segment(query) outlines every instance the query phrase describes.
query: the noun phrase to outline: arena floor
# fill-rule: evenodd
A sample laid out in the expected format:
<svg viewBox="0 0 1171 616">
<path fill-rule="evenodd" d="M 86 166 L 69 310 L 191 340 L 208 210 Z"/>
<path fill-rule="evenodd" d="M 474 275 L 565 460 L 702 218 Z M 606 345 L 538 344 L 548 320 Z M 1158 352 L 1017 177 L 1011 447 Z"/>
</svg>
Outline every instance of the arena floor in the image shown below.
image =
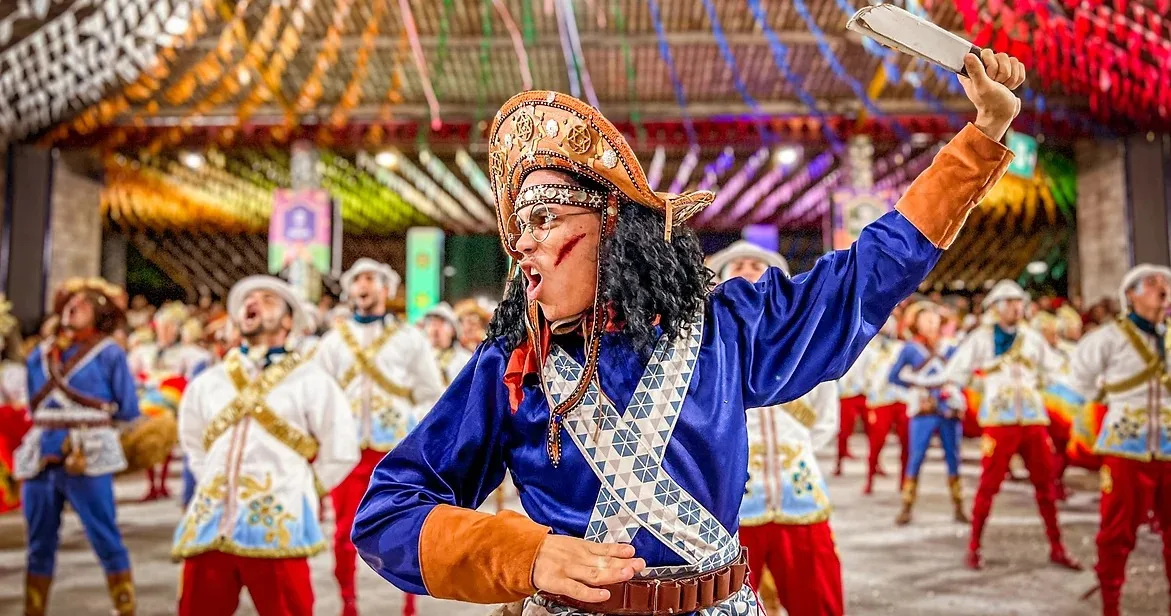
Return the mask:
<svg viewBox="0 0 1171 616">
<path fill-rule="evenodd" d="M 1006 481 L 997 500 L 985 540 L 986 570 L 977 573 L 963 568 L 962 560 L 969 529 L 952 521 L 941 458 L 937 449 L 925 467 L 914 525 L 900 529 L 893 524 L 899 501 L 894 476 L 882 480 L 870 498 L 860 494 L 864 464 L 861 460 L 848 461 L 844 476 L 829 479 L 836 510 L 833 523 L 843 564 L 849 615 L 1033 615 L 1090 616 L 1100 612 L 1097 597 L 1084 602 L 1080 596 L 1095 585 L 1092 567 L 1097 519 L 1096 476 L 1072 470 L 1068 480 L 1078 490 L 1061 509 L 1061 520 L 1070 550 L 1089 567 L 1083 573 L 1072 573 L 1047 565 L 1047 547 L 1029 483 Z M 121 525 L 132 554 L 141 616 L 173 614 L 180 568 L 169 560 L 170 538 L 180 514 L 177 502 L 133 503 L 143 488 L 140 478 L 125 478 L 118 483 Z M 57 575 L 49 603 L 49 614 L 78 616 L 109 613 L 104 581 L 75 516 L 68 514 L 63 525 Z M 1129 581 L 1125 588 L 1124 613 L 1136 615 L 1168 615 L 1168 592 L 1158 537 L 1143 529 L 1129 564 Z M 23 519 L 18 515 L 0 516 L 0 615 L 21 614 L 24 568 Z M 362 613 L 394 616 L 402 606 L 402 594 L 360 564 L 359 589 Z M 312 559 L 317 614 L 332 616 L 340 612 L 329 552 Z M 485 614 L 486 608 L 421 599 L 418 606 L 421 616 L 467 616 Z M 966 444 L 963 476 L 969 505 L 978 475 L 978 442 Z M 886 450 L 885 468 L 897 469 L 896 446 Z M 852 450 L 861 455 L 867 450 L 863 439 L 855 437 Z M 238 614 L 256 614 L 246 598 Z M 823 457 L 823 465 L 832 469 L 832 461 Z"/>
</svg>

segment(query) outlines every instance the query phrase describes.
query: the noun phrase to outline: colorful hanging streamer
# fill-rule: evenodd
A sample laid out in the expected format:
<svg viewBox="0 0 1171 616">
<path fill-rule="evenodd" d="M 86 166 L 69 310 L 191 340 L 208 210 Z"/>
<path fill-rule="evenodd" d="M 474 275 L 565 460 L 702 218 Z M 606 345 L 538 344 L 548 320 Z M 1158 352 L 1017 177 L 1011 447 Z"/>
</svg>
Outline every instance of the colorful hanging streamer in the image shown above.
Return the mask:
<svg viewBox="0 0 1171 616">
<path fill-rule="evenodd" d="M 648 0 L 651 18 L 656 34 L 660 56 L 665 64 L 682 117 L 683 126 L 689 142 L 694 149 L 697 143 L 697 137 L 691 116 L 687 108 L 687 101 L 683 85 L 678 75 L 669 44 L 666 38 L 665 30 L 662 20 L 658 0 Z"/>
<path fill-rule="evenodd" d="M 662 178 L 662 174 L 665 166 L 666 158 L 665 148 L 661 145 L 656 147 L 648 171 L 648 182 L 652 190 L 657 190 L 659 184 Z"/>
<path fill-rule="evenodd" d="M 865 87 L 855 78 L 846 71 L 830 46 L 823 32 L 809 11 L 804 0 L 792 0 L 793 6 L 814 37 L 820 53 L 837 77 L 849 86 L 868 113 L 876 117 L 882 117 L 884 114 L 870 98 L 866 92 Z M 905 140 L 908 136 L 906 131 L 899 123 L 893 123 L 891 127 L 898 140 Z"/>
<path fill-rule="evenodd" d="M 461 148 L 456 152 L 456 162 L 457 166 L 467 179 L 472 188 L 489 204 L 495 204 L 495 199 L 491 190 L 490 183 L 486 175 L 483 171 L 475 162 L 465 149 Z"/>
<path fill-rule="evenodd" d="M 419 77 L 430 112 L 432 130 L 438 130 L 442 125 L 439 104 L 434 93 L 434 89 L 429 76 L 425 58 L 409 0 L 398 0 L 403 23 L 412 51 Z"/>
<path fill-rule="evenodd" d="M 559 23 L 564 25 L 563 29 L 559 27 L 559 32 L 563 38 L 563 49 L 569 49 L 569 54 L 566 59 L 570 69 L 580 80 L 580 87 L 587 101 L 596 108 L 600 109 L 599 100 L 593 86 L 585 59 L 574 11 L 570 0 L 561 0 L 556 5 Z"/>
<path fill-rule="evenodd" d="M 627 99 L 631 107 L 630 118 L 635 127 L 636 137 L 636 143 L 640 145 L 645 142 L 646 130 L 642 122 L 640 106 L 640 98 L 637 91 L 637 78 L 634 60 L 634 55 L 629 40 L 629 34 L 620 0 L 611 0 L 611 10 L 614 16 L 615 24 L 617 32 L 621 33 L 623 59 L 627 86 Z M 605 13 L 599 10 L 599 16 L 604 17 Z M 604 25 L 599 27 L 604 29 Z"/>
<path fill-rule="evenodd" d="M 716 190 L 718 180 L 731 169 L 735 162 L 735 152 L 729 145 L 721 153 L 716 160 L 705 167 L 704 174 L 697 187 L 698 190 Z"/>
<path fill-rule="evenodd" d="M 830 124 L 817 101 L 803 86 L 804 78 L 797 75 L 792 69 L 788 62 L 789 50 L 780 40 L 775 31 L 768 25 L 768 21 L 760 0 L 747 0 L 756 24 L 763 34 L 769 46 L 772 58 L 783 78 L 796 95 L 809 109 L 811 114 L 818 120 L 822 134 L 834 151 L 841 150 L 844 145 L 840 137 Z"/>
<path fill-rule="evenodd" d="M 419 160 L 436 181 L 438 181 L 444 190 L 456 198 L 467 212 L 479 220 L 485 230 L 493 229 L 496 225 L 496 219 L 492 210 L 479 199 L 461 182 L 454 175 L 440 159 L 432 154 L 428 149 L 420 149 L 418 156 Z"/>
<path fill-rule="evenodd" d="M 522 36 L 506 5 L 503 0 L 493 0 L 493 4 L 500 15 L 511 38 L 518 61 L 518 65 L 522 80 L 522 88 L 527 91 L 533 89 L 533 80 L 530 69 L 530 63 Z"/>
<path fill-rule="evenodd" d="M 751 112 L 752 120 L 763 142 L 767 144 L 772 140 L 763 121 L 763 116 L 759 104 L 751 94 L 743 80 L 733 53 L 725 35 L 715 7 L 712 0 L 703 0 L 703 5 L 711 23 L 712 31 L 722 58 L 732 78 L 734 86 L 742 99 L 748 106 Z"/>
<path fill-rule="evenodd" d="M 719 190 L 713 203 L 701 213 L 696 222 L 701 225 L 710 220 L 720 213 L 732 199 L 736 198 L 748 182 L 755 177 L 759 170 L 770 157 L 770 150 L 766 147 L 762 147 L 749 158 L 746 162 Z"/>
<path fill-rule="evenodd" d="M 687 185 L 692 172 L 698 163 L 699 149 L 699 145 L 692 145 L 682 160 L 676 175 L 670 187 L 669 192 L 678 194 L 682 192 Z"/>
</svg>

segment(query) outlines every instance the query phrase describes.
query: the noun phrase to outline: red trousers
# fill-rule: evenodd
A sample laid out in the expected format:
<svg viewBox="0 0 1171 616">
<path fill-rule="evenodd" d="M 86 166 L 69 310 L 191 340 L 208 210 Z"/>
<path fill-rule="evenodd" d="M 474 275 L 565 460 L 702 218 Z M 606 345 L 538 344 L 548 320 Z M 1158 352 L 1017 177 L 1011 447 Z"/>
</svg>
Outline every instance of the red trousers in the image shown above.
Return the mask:
<svg viewBox="0 0 1171 616">
<path fill-rule="evenodd" d="M 352 472 L 336 487 L 330 493 L 336 520 L 334 540 L 335 574 L 343 601 L 356 599 L 356 587 L 355 582 L 357 551 L 351 540 L 352 527 L 357 510 L 369 484 L 373 471 L 386 453 L 364 448 L 361 453 L 361 459 Z"/>
<path fill-rule="evenodd" d="M 856 426 L 856 421 L 860 418 L 868 435 L 869 433 L 869 416 L 865 394 L 841 399 L 840 404 L 841 413 L 838 440 L 837 462 L 839 466 L 843 458 L 851 457 L 848 446 L 848 439 L 854 433 Z"/>
<path fill-rule="evenodd" d="M 881 452 L 893 425 L 901 447 L 901 463 L 899 475 L 900 483 L 905 474 L 909 452 L 909 421 L 904 403 L 895 403 L 870 409 L 869 436 L 869 461 L 867 483 L 868 487 L 872 482 L 877 470 Z"/>
<path fill-rule="evenodd" d="M 750 584 L 758 592 L 764 569 L 767 565 L 775 581 L 780 602 L 790 616 L 840 616 L 844 610 L 841 566 L 829 521 L 806 525 L 790 525 L 773 523 L 740 528 L 740 541 L 748 550 Z"/>
<path fill-rule="evenodd" d="M 1097 536 L 1098 558 L 1096 569 L 1103 596 L 1103 613 L 1107 615 L 1118 614 L 1121 589 L 1125 580 L 1127 559 L 1135 545 L 1137 528 L 1148 520 L 1147 513 L 1153 508 L 1163 529 L 1163 552 L 1165 573 L 1171 586 L 1171 492 L 1171 462 L 1165 461 L 1144 462 L 1113 456 L 1104 456 L 1101 482 L 1100 529 Z"/>
<path fill-rule="evenodd" d="M 973 505 L 972 528 L 969 548 L 974 551 L 979 549 L 983 530 L 991 510 L 993 499 L 1006 476 L 1012 456 L 1019 453 L 1029 473 L 1029 478 L 1035 489 L 1035 496 L 1052 550 L 1060 547 L 1061 543 L 1055 503 L 1056 491 L 1053 468 L 1054 454 L 1047 427 L 1043 425 L 1027 426 L 993 426 L 984 428 L 982 439 L 983 456 L 981 476 Z"/>
<path fill-rule="evenodd" d="M 249 558 L 216 551 L 211 551 L 184 560 L 177 616 L 230 616 L 236 613 L 242 588 L 247 588 L 259 616 L 312 616 L 314 600 L 308 559 L 304 557 L 283 559 Z"/>
</svg>

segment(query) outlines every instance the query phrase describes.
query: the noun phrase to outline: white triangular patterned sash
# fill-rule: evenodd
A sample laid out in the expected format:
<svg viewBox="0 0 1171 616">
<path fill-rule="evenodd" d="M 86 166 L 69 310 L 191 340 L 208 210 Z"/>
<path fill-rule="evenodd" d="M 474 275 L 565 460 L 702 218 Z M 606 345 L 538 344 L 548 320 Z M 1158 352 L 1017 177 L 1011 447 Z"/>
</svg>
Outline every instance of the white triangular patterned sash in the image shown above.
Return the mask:
<svg viewBox="0 0 1171 616">
<path fill-rule="evenodd" d="M 580 406 L 565 417 L 564 423 L 569 436 L 603 483 L 586 530 L 586 540 L 598 542 L 629 542 L 641 527 L 689 563 L 688 570 L 715 568 L 733 560 L 739 554 L 739 544 L 714 516 L 679 485 L 662 467 L 663 456 L 681 411 L 698 358 L 702 337 L 702 320 L 672 345 L 661 338 L 623 416 L 600 390 L 596 381 L 590 384 Z M 550 405 L 555 406 L 573 391 L 583 371 L 581 365 L 555 344 L 543 372 Z"/>
</svg>

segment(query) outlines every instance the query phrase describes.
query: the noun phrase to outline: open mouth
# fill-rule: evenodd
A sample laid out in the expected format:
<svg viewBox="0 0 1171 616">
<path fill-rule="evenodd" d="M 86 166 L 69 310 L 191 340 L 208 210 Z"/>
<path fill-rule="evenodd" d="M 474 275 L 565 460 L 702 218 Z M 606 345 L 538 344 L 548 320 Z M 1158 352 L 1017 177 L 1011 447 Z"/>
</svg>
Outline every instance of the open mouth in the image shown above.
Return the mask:
<svg viewBox="0 0 1171 616">
<path fill-rule="evenodd" d="M 542 282 L 542 276 L 533 265 L 522 265 L 521 269 L 527 281 L 526 294 L 529 299 L 536 297 L 537 293 L 541 286 Z"/>
<path fill-rule="evenodd" d="M 258 308 L 254 305 L 250 305 L 245 308 L 244 316 L 245 320 L 251 321 L 259 317 L 260 312 Z"/>
</svg>

